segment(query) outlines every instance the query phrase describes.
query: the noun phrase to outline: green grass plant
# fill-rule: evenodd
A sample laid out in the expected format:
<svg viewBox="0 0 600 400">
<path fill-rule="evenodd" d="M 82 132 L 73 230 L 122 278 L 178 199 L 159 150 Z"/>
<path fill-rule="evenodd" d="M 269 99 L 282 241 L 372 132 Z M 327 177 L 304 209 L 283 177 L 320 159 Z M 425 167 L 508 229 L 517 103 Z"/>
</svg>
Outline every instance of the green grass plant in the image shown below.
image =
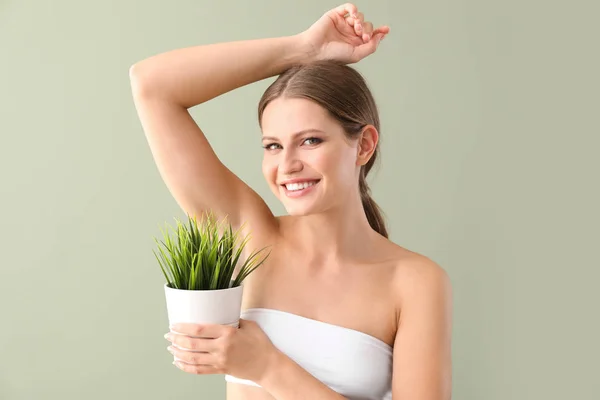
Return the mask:
<svg viewBox="0 0 600 400">
<path fill-rule="evenodd" d="M 241 232 L 244 226 L 235 231 L 225 218 L 218 222 L 212 212 L 206 212 L 201 217 L 199 222 L 197 216 L 191 217 L 188 213 L 186 223 L 175 217 L 176 227 L 167 226 L 172 232 L 162 230 L 163 240 L 154 239 L 158 245 L 158 253 L 153 251 L 169 287 L 174 289 L 191 290 L 219 290 L 240 286 L 244 279 L 264 262 L 270 253 L 260 259 L 259 256 L 266 248 L 254 251 L 245 259 L 241 259 L 242 252 L 249 242 L 250 235 L 241 238 Z M 233 277 L 237 264 L 241 263 L 238 274 Z"/>
</svg>

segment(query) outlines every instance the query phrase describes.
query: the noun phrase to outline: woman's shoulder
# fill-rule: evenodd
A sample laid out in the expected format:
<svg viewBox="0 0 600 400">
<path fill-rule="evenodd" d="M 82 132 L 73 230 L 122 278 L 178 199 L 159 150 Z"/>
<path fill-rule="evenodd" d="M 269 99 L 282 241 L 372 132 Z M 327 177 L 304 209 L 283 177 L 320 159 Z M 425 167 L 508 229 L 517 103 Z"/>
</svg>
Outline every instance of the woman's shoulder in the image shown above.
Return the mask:
<svg viewBox="0 0 600 400">
<path fill-rule="evenodd" d="M 398 258 L 395 264 L 394 277 L 391 282 L 398 310 L 401 312 L 407 308 L 415 307 L 418 308 L 427 306 L 430 304 L 437 304 L 438 299 L 449 299 L 452 295 L 452 286 L 450 276 L 444 268 L 432 259 L 422 254 L 413 252 L 409 252 Z"/>
<path fill-rule="evenodd" d="M 425 255 L 401 246 L 388 239 L 386 245 L 390 255 L 391 264 L 393 265 L 394 273 L 393 283 L 399 293 L 405 293 L 432 285 L 449 284 L 449 277 L 447 271 L 439 264 L 431 258 Z"/>
<path fill-rule="evenodd" d="M 380 249 L 387 254 L 390 260 L 393 260 L 397 268 L 402 271 L 407 270 L 421 269 L 425 268 L 432 269 L 441 268 L 436 262 L 426 255 L 402 246 L 387 238 L 380 236 Z"/>
</svg>

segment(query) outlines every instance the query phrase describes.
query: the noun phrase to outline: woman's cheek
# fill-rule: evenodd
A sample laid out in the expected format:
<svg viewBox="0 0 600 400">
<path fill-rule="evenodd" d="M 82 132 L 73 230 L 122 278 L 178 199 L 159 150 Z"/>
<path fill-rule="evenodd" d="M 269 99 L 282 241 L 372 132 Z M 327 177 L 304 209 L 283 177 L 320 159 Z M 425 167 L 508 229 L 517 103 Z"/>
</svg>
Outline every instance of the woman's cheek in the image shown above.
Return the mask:
<svg viewBox="0 0 600 400">
<path fill-rule="evenodd" d="M 276 178 L 277 180 L 276 168 L 272 160 L 263 159 L 262 166 L 262 170 L 264 178 L 271 187 L 276 186 Z"/>
</svg>

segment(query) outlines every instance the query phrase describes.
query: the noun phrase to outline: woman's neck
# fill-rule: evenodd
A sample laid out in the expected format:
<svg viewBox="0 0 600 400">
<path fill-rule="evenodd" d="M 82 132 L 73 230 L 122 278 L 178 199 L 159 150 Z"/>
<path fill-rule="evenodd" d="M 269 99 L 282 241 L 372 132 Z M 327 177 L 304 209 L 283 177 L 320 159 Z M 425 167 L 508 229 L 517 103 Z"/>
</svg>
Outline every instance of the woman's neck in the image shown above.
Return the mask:
<svg viewBox="0 0 600 400">
<path fill-rule="evenodd" d="M 322 265 L 339 265 L 354 260 L 369 259 L 373 246 L 382 236 L 372 229 L 362 208 L 355 207 L 354 210 L 331 209 L 324 212 L 302 216 L 288 217 L 284 234 L 287 242 L 295 248 L 307 261 Z"/>
</svg>

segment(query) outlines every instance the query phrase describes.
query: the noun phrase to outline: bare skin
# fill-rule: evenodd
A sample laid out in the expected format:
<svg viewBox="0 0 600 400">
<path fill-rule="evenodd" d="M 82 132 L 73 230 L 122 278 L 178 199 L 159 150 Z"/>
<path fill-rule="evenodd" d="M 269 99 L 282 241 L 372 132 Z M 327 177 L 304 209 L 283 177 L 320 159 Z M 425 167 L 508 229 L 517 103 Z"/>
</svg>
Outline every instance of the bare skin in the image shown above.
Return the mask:
<svg viewBox="0 0 600 400">
<path fill-rule="evenodd" d="M 352 4 L 345 4 L 326 13 L 306 31 L 291 37 L 225 43 L 177 50 L 155 56 L 134 65 L 130 71 L 135 104 L 156 164 L 169 190 L 186 213 L 196 215 L 209 210 L 221 217 L 226 217 L 235 229 L 244 225 L 252 237 L 247 250 L 271 246 L 271 254 L 264 264 L 246 279 L 242 308 L 272 308 L 364 332 L 387 343 L 394 348 L 393 397 L 408 400 L 448 400 L 451 390 L 450 336 L 451 320 L 451 293 L 448 277 L 442 269 L 426 257 L 401 247 L 375 232 L 368 223 L 358 192 L 358 173 L 374 153 L 379 135 L 373 126 L 366 126 L 359 140 L 348 141 L 338 125 L 323 109 L 307 100 L 277 99 L 266 107 L 263 117 L 263 173 L 273 192 L 282 201 L 290 216 L 275 216 L 261 197 L 221 163 L 201 130 L 189 114 L 188 109 L 236 88 L 281 73 L 295 63 L 331 58 L 352 64 L 375 52 L 380 41 L 390 30 L 385 26 L 375 29 Z M 341 397 L 285 358 L 255 325 L 245 324 L 236 331 L 223 327 L 185 327 L 185 332 L 172 332 L 168 339 L 181 347 L 203 351 L 202 359 L 190 351 L 169 348 L 181 362 L 177 366 L 187 372 L 197 374 L 226 373 L 260 382 L 263 388 L 227 383 L 228 400 L 295 399 L 306 398 L 337 399 Z M 290 196 L 281 183 L 292 178 L 319 180 L 309 193 L 300 197 Z M 295 135 L 308 129 L 322 131 Z"/>
<path fill-rule="evenodd" d="M 258 307 L 276 309 L 360 331 L 379 339 L 393 347 L 398 328 L 399 315 L 401 311 L 401 299 L 397 288 L 402 272 L 402 262 L 408 262 L 419 255 L 394 244 L 382 237 L 373 237 L 373 243 L 366 247 L 361 260 L 356 261 L 330 259 L 326 262 L 310 261 L 315 255 L 311 254 L 307 257 L 293 239 L 298 237 L 295 226 L 302 222 L 302 217 L 280 217 L 281 235 L 288 238 L 280 241 L 263 267 L 257 269 L 247 283 L 246 292 L 243 301 L 243 309 Z M 228 399 L 239 400 L 243 399 L 260 400 L 273 398 L 265 389 L 227 382 Z"/>
</svg>

